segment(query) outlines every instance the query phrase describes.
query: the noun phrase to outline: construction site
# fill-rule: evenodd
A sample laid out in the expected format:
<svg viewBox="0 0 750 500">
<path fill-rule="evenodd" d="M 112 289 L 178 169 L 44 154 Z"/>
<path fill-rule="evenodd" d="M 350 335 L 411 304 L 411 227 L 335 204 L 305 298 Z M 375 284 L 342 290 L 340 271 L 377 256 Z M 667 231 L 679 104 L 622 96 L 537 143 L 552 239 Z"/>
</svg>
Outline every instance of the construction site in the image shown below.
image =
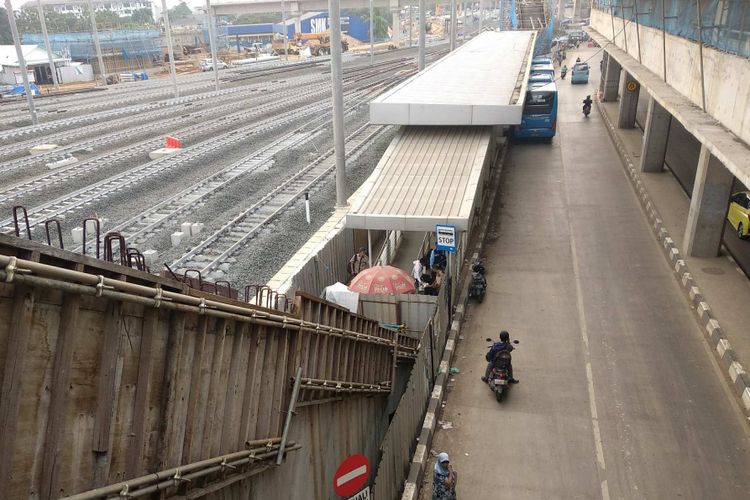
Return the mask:
<svg viewBox="0 0 750 500">
<path fill-rule="evenodd" d="M 27 66 L 11 3 L 6 0 L 16 59 L 7 72 L 15 92 L 0 99 L 0 450 L 0 497 L 11 499 L 288 499 L 425 500 L 439 493 L 475 499 L 504 497 L 498 478 L 513 498 L 718 498 L 743 498 L 750 489 L 747 417 L 750 413 L 750 381 L 741 365 L 743 315 L 737 312 L 750 296 L 742 269 L 750 259 L 741 205 L 750 174 L 737 137 L 721 122 L 704 135 L 700 128 L 709 105 L 686 104 L 641 65 L 661 58 L 643 57 L 637 12 L 627 20 L 621 3 L 545 0 L 437 4 L 344 0 L 245 0 L 205 2 L 205 26 L 172 31 L 167 8 L 138 69 L 114 49 L 101 48 L 91 3 L 92 32 L 78 36 L 93 81 L 61 82 L 57 77 L 70 61 L 53 52 L 48 31 L 33 37 L 34 64 Z M 714 207 L 698 186 L 692 195 L 709 209 L 673 194 L 666 174 L 657 181 L 658 204 L 646 195 L 633 172 L 633 150 L 654 162 L 653 133 L 671 135 L 651 173 L 668 169 L 684 187 L 719 181 L 700 171 L 725 164 L 738 224 L 723 237 L 728 194 Z M 546 135 L 521 136 L 532 109 L 543 110 Z M 513 362 L 499 371 L 489 356 L 500 333 Z M 230 17 L 271 12 L 282 21 L 230 23 Z M 569 86 L 563 73 L 584 59 L 585 82 Z M 683 211 L 688 224 L 684 259 L 665 227 L 682 236 Z M 682 123 L 659 128 L 671 102 Z M 708 238 L 712 250 L 695 261 L 692 251 Z M 664 219 L 653 210 L 666 199 L 674 203 Z M 713 233 L 692 219 L 712 216 Z M 696 277 L 717 287 L 697 288 Z"/>
</svg>

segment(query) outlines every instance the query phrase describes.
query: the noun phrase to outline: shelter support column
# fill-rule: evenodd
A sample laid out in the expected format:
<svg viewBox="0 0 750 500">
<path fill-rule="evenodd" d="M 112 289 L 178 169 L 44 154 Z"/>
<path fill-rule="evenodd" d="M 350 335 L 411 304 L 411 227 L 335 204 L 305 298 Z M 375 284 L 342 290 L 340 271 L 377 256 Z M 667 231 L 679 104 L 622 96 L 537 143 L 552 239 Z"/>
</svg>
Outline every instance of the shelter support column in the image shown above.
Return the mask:
<svg viewBox="0 0 750 500">
<path fill-rule="evenodd" d="M 617 61 L 606 52 L 606 65 L 603 89 L 603 100 L 607 102 L 617 101 L 619 83 L 621 70 L 621 66 L 618 61 Z"/>
<path fill-rule="evenodd" d="M 671 114 L 658 103 L 653 96 L 649 98 L 648 109 L 643 139 L 640 163 L 640 170 L 643 172 L 662 172 L 667 148 L 667 145 L 671 122 Z"/>
<path fill-rule="evenodd" d="M 689 256 L 708 258 L 718 255 L 725 224 L 725 220 L 728 208 L 728 202 L 733 182 L 733 175 L 710 152 L 706 146 L 702 144 L 691 199 L 683 246 Z"/>
<path fill-rule="evenodd" d="M 618 119 L 618 128 L 629 129 L 635 127 L 636 115 L 640 86 L 636 80 L 630 74 L 626 72 L 623 81 L 623 86 L 620 92 L 620 97 Z"/>
</svg>

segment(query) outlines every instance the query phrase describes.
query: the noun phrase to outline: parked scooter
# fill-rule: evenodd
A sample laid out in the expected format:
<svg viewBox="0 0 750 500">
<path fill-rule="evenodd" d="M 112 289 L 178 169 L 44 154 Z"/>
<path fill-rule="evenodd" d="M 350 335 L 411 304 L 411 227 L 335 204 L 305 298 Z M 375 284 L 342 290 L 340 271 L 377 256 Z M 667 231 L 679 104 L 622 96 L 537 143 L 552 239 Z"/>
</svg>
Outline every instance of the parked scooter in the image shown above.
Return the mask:
<svg viewBox="0 0 750 500">
<path fill-rule="evenodd" d="M 484 299 L 486 292 L 487 284 L 485 276 L 485 268 L 481 261 L 476 261 L 472 266 L 472 276 L 469 291 L 469 297 L 475 299 L 481 303 Z"/>
<path fill-rule="evenodd" d="M 510 366 L 511 366 L 512 356 L 509 351 L 500 351 L 496 356 L 490 372 L 490 376 L 486 382 L 490 389 L 495 395 L 497 401 L 501 402 L 503 397 L 511 387 Z M 492 338 L 486 338 L 486 341 L 491 343 L 487 348 L 492 348 Z M 518 344 L 519 340 L 513 340 L 512 344 Z"/>
</svg>

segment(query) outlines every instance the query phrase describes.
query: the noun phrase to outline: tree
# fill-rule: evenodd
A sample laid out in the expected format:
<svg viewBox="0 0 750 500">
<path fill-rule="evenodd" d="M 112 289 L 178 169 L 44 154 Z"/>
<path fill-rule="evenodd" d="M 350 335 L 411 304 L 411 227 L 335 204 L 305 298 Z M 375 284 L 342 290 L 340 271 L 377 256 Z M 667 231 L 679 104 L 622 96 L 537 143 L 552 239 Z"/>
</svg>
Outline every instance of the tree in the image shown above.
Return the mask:
<svg viewBox="0 0 750 500">
<path fill-rule="evenodd" d="M 192 15 L 192 11 L 187 5 L 184 0 L 179 3 L 179 4 L 171 9 L 168 9 L 168 13 L 170 20 L 176 20 L 185 18 Z"/>
<path fill-rule="evenodd" d="M 132 23 L 142 25 L 146 25 L 154 23 L 153 15 L 151 9 L 144 8 L 138 9 L 133 12 L 130 18 Z"/>
<path fill-rule="evenodd" d="M 12 45 L 13 41 L 9 22 L 8 17 L 6 10 L 2 7 L 0 7 L 0 45 Z"/>
</svg>

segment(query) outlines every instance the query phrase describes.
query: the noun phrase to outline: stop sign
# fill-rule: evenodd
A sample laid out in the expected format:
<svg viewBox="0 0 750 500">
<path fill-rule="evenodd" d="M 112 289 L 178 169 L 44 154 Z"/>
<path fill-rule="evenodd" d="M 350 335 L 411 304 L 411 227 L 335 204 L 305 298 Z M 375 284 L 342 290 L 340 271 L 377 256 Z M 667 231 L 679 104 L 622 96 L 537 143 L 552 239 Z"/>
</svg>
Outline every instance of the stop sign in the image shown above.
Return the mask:
<svg viewBox="0 0 750 500">
<path fill-rule="evenodd" d="M 333 481 L 334 491 L 338 496 L 347 497 L 353 495 L 359 491 L 368 480 L 370 469 L 370 465 L 367 457 L 361 454 L 356 454 L 348 457 L 342 462 L 335 472 Z"/>
</svg>

